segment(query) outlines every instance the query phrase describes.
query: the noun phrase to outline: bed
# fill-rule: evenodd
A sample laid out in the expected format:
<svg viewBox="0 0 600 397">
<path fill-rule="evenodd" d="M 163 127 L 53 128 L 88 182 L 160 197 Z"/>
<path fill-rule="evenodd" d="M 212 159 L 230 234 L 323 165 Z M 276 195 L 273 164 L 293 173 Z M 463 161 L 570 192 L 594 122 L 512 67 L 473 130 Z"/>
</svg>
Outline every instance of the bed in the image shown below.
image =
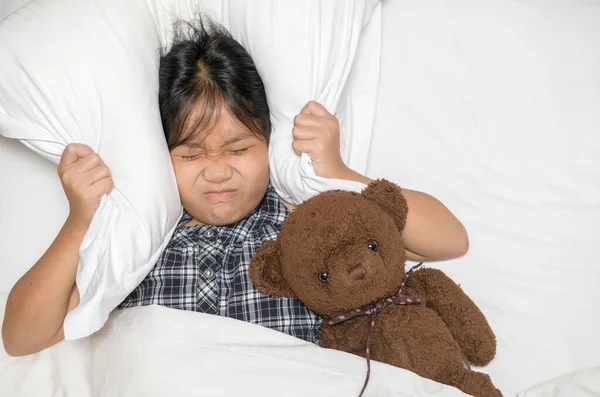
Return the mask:
<svg viewBox="0 0 600 397">
<path fill-rule="evenodd" d="M 590 397 L 600 395 L 600 233 L 600 73 L 600 2 L 592 0 L 468 1 L 387 1 L 382 3 L 381 61 L 373 135 L 368 145 L 362 144 L 368 160 L 360 171 L 371 177 L 384 177 L 410 188 L 429 192 L 446 204 L 464 222 L 470 237 L 470 250 L 464 258 L 435 264 L 454 278 L 482 309 L 499 339 L 497 358 L 485 369 L 506 397 Z M 357 396 L 367 368 L 362 358 L 313 346 L 277 332 L 228 319 L 152 306 L 114 312 L 102 329 L 90 337 L 63 342 L 41 353 L 21 358 L 11 358 L 0 348 L 0 396 L 148 396 L 194 394 L 217 396 L 243 395 L 259 396 Z M 16 142 L 0 137 L 0 261 L 9 259 L 9 247 L 30 237 L 33 224 L 42 243 L 49 244 L 68 209 L 53 165 Z M 366 396 L 466 396 L 461 391 L 380 363 L 374 363 Z M 19 275 L 0 266 L 0 291 L 6 291 Z M 4 312 L 7 292 L 0 292 L 0 313 Z M 23 252 L 24 257 L 34 258 L 42 252 Z M 18 2 L 7 2 L 4 7 L 16 7 Z"/>
</svg>

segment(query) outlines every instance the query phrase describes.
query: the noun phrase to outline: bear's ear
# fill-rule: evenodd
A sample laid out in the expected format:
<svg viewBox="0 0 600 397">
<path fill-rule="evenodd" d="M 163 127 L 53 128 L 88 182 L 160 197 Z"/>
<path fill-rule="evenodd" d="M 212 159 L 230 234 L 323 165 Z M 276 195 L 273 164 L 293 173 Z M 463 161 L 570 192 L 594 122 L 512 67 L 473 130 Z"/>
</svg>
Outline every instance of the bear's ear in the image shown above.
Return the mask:
<svg viewBox="0 0 600 397">
<path fill-rule="evenodd" d="M 296 297 L 295 293 L 291 289 L 283 276 L 280 259 L 280 243 L 276 240 L 271 240 L 266 242 L 263 246 L 257 249 L 249 264 L 249 274 L 256 288 L 264 294 L 276 297 Z"/>
<path fill-rule="evenodd" d="M 402 232 L 405 227 L 408 209 L 407 203 L 401 191 L 401 188 L 395 184 L 385 179 L 379 179 L 370 183 L 361 193 L 366 198 L 376 203 L 388 213 L 393 219 L 399 231 Z"/>
</svg>

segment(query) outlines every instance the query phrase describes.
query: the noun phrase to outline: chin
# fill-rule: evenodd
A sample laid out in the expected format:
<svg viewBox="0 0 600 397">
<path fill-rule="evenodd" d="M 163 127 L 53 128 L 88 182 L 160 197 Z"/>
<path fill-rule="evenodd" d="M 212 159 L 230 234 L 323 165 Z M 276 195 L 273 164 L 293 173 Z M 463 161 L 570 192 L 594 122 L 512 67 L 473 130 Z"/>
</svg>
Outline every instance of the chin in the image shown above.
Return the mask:
<svg viewBox="0 0 600 397">
<path fill-rule="evenodd" d="M 195 210 L 192 212 L 188 210 L 194 219 L 204 224 L 218 226 L 226 226 L 236 223 L 249 215 L 260 202 L 258 199 L 255 205 L 250 205 L 252 201 L 245 197 L 236 197 L 227 201 L 213 202 L 206 201 L 199 203 L 193 203 L 190 207 Z"/>
<path fill-rule="evenodd" d="M 244 218 L 248 215 L 250 211 L 246 212 L 238 213 L 224 213 L 214 214 L 214 213 L 209 216 L 210 220 L 209 224 L 217 226 L 223 226 L 230 225 L 236 223 Z"/>
</svg>

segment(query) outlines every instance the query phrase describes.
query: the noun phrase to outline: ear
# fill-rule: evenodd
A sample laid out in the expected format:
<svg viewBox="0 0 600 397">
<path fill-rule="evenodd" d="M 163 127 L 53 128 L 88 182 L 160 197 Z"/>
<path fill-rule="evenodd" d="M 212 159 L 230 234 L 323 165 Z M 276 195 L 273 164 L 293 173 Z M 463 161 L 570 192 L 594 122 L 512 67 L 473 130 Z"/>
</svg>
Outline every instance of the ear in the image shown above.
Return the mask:
<svg viewBox="0 0 600 397">
<path fill-rule="evenodd" d="M 257 249 L 249 264 L 249 274 L 256 288 L 264 294 L 276 297 L 295 297 L 295 294 L 287 283 L 283 275 L 280 260 L 281 249 L 278 240 L 271 240 L 266 242 L 263 246 Z"/>
<path fill-rule="evenodd" d="M 399 186 L 385 179 L 379 179 L 370 183 L 361 193 L 366 198 L 376 203 L 392 217 L 399 231 L 403 232 L 406 222 L 408 208 L 406 200 L 403 195 Z"/>
</svg>

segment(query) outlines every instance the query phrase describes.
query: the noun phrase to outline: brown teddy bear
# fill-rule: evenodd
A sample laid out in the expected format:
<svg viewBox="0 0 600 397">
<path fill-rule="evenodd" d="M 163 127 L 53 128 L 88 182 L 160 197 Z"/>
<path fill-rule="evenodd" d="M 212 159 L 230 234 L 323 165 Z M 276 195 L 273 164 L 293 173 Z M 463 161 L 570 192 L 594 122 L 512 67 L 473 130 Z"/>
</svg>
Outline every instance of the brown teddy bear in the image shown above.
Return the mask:
<svg viewBox="0 0 600 397">
<path fill-rule="evenodd" d="M 407 203 L 398 186 L 386 180 L 376 180 L 360 193 L 341 191 L 325 192 L 302 203 L 284 223 L 277 239 L 268 242 L 257 251 L 249 266 L 250 277 L 260 291 L 271 296 L 297 297 L 323 318 L 320 346 L 353 353 L 367 358 L 367 378 L 360 395 L 368 383 L 371 359 L 407 369 L 427 378 L 456 387 L 468 394 L 479 397 L 501 396 L 487 375 L 470 369 L 469 363 L 479 366 L 488 364 L 495 356 L 496 342 L 494 334 L 483 314 L 463 290 L 440 270 L 428 268 L 405 272 L 405 253 L 402 235 L 407 216 Z"/>
</svg>

